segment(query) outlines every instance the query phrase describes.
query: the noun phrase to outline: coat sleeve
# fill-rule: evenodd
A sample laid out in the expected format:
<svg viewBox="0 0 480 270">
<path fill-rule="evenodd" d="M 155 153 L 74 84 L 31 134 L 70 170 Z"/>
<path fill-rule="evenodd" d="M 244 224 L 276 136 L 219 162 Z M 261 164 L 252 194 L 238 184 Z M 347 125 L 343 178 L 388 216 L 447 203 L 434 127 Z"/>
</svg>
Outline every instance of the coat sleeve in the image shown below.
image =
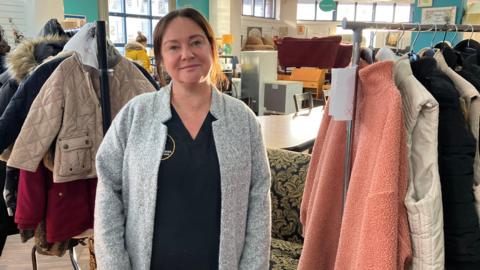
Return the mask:
<svg viewBox="0 0 480 270">
<path fill-rule="evenodd" d="M 148 56 L 147 52 L 144 50 L 142 50 L 140 54 L 139 52 L 139 58 L 142 62 L 142 66 L 150 73 L 152 73 L 152 70 L 150 62 L 150 58 Z"/>
<path fill-rule="evenodd" d="M 64 78 L 67 74 L 64 68 L 58 68 L 45 83 L 32 104 L 18 136 L 15 141 L 14 147 L 8 161 L 8 166 L 32 172 L 35 172 L 39 163 L 45 155 L 60 130 L 63 118 L 65 100 L 64 89 Z"/>
<path fill-rule="evenodd" d="M 97 153 L 96 160 L 97 174 L 98 178 L 96 196 L 94 220 L 95 249 L 97 261 L 98 269 L 131 269 L 130 259 L 125 244 L 125 230 L 126 210 L 123 203 L 123 196 L 126 191 L 122 189 L 123 185 L 122 174 L 125 145 L 127 131 L 123 130 L 119 131 L 118 122 L 122 121 L 127 118 L 128 107 L 125 107 L 117 116 L 106 134 L 101 144 Z"/>
<path fill-rule="evenodd" d="M 269 269 L 271 238 L 271 200 L 270 196 L 271 176 L 267 154 L 262 135 L 260 125 L 252 114 L 250 121 L 251 139 L 251 151 L 252 155 L 251 166 L 251 180 L 248 206 L 247 223 L 244 248 L 241 256 L 239 270 L 250 270 Z"/>
<path fill-rule="evenodd" d="M 14 82 L 7 82 L 0 87 L 0 154 L 9 146 L 14 142 L 8 143 L 6 138 L 11 135 L 11 130 L 4 123 L 6 120 L 5 111 L 14 105 L 12 101 L 14 97 L 17 90 L 18 85 Z"/>
</svg>

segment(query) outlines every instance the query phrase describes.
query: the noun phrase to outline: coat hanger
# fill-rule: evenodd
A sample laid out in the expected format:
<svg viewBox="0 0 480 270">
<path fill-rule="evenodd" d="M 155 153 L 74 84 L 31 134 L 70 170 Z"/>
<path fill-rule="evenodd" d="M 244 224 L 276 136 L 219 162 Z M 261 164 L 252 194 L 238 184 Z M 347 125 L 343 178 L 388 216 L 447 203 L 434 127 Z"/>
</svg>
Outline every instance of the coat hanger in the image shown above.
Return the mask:
<svg viewBox="0 0 480 270">
<path fill-rule="evenodd" d="M 403 23 L 401 24 L 402 28 L 402 31 L 396 45 L 397 45 L 396 48 L 396 52 L 395 52 L 398 56 L 399 54 L 400 44 L 404 36 L 405 31 L 405 27 Z"/>
<path fill-rule="evenodd" d="M 435 39 L 437 32 L 437 26 L 438 25 L 434 24 L 434 34 L 432 39 L 430 43 L 430 48 L 433 49 L 434 47 L 433 43 Z"/>
<path fill-rule="evenodd" d="M 377 34 L 378 28 L 378 26 L 375 22 L 375 31 L 373 32 L 373 36 L 371 38 L 372 43 L 369 45 L 371 46 L 369 46 L 372 51 L 374 51 L 372 50 L 376 47 L 374 46 L 373 45 L 374 41 Z"/>
<path fill-rule="evenodd" d="M 456 24 L 454 24 L 455 30 L 454 36 L 453 37 L 450 42 L 451 42 L 452 46 L 454 42 L 456 37 L 457 37 L 458 32 L 458 28 Z"/>
<path fill-rule="evenodd" d="M 415 37 L 413 42 L 411 46 L 411 50 L 409 54 L 409 58 L 411 62 L 418 60 L 418 56 L 415 52 L 414 54 L 414 47 L 419 36 L 421 32 L 421 27 L 420 23 L 417 23 L 418 27 L 417 35 Z"/>
<path fill-rule="evenodd" d="M 467 42 L 467 48 L 470 47 L 470 39 L 471 41 L 474 33 L 474 29 L 472 24 L 468 25 L 471 27 L 471 33 L 470 37 Z"/>
<path fill-rule="evenodd" d="M 446 37 L 449 31 L 449 26 L 447 23 L 444 27 L 445 29 L 443 38 L 441 42 L 436 43 L 435 48 L 440 49 L 441 52 L 443 53 L 445 47 L 447 46 L 451 47 L 450 46 L 445 40 L 446 40 Z"/>
</svg>

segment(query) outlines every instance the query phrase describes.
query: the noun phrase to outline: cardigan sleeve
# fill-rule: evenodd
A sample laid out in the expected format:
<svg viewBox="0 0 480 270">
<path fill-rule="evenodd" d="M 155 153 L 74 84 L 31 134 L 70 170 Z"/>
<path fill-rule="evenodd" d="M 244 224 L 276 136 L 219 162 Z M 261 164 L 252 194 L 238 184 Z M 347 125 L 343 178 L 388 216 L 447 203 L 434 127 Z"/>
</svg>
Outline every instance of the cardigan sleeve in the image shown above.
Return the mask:
<svg viewBox="0 0 480 270">
<path fill-rule="evenodd" d="M 130 259 L 125 244 L 125 234 L 126 208 L 123 203 L 123 188 L 122 176 L 124 153 L 126 143 L 127 131 L 118 129 L 118 122 L 128 122 L 128 106 L 126 106 L 117 116 L 112 123 L 101 144 L 97 153 L 96 160 L 97 174 L 98 178 L 96 196 L 94 220 L 95 249 L 97 261 L 98 269 L 131 269 Z"/>
<path fill-rule="evenodd" d="M 245 242 L 239 265 L 239 270 L 245 270 L 268 269 L 270 256 L 271 234 L 271 199 L 270 195 L 271 175 L 266 150 L 261 132 L 261 128 L 259 123 L 252 114 L 249 123 L 250 123 L 251 159 L 251 179 L 249 195 Z"/>
</svg>

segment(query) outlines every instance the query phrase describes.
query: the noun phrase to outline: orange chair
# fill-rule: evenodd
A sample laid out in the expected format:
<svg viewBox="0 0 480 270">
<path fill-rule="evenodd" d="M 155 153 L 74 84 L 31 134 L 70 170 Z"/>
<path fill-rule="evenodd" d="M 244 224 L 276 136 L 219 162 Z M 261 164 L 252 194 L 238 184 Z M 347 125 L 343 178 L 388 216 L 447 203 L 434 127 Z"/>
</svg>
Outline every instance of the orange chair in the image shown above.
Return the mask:
<svg viewBox="0 0 480 270">
<path fill-rule="evenodd" d="M 295 68 L 293 69 L 289 80 L 296 81 L 302 81 L 304 89 L 314 89 L 315 93 L 315 97 L 318 99 L 322 99 L 326 102 L 323 92 L 323 86 L 325 82 L 325 76 L 326 70 L 324 69 L 305 67 L 300 68 Z"/>
</svg>

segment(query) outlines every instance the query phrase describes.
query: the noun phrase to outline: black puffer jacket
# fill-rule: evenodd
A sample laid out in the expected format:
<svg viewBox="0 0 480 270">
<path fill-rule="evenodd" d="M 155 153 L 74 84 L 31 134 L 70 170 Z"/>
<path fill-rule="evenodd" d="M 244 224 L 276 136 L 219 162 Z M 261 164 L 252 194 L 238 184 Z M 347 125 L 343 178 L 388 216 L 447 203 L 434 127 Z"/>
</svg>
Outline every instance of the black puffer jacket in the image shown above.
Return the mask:
<svg viewBox="0 0 480 270">
<path fill-rule="evenodd" d="M 437 64 L 434 58 L 424 58 L 412 63 L 412 70 L 416 78 L 420 81 L 439 103 L 440 110 L 439 115 L 438 140 L 438 159 L 442 193 L 444 216 L 445 251 L 447 269 L 480 269 L 480 230 L 478 218 L 475 207 L 475 199 L 473 193 L 473 168 L 476 146 L 476 142 L 467 125 L 460 106 L 459 95 L 451 80 L 437 68 Z"/>
<path fill-rule="evenodd" d="M 0 199 L 0 256 L 1 256 L 6 240 L 7 236 L 18 233 L 17 227 L 14 221 L 13 217 L 8 215 L 7 209 L 4 201 Z M 5 174 L 6 170 L 5 166 L 5 162 L 0 161 L 0 187 L 4 186 L 6 177 Z"/>
</svg>

